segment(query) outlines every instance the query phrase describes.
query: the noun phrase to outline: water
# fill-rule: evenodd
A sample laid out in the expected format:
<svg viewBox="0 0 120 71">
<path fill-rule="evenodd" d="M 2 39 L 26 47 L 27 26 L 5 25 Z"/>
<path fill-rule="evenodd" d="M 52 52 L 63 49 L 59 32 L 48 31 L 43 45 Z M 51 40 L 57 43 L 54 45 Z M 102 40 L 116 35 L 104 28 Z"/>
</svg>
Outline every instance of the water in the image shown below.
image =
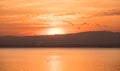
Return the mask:
<svg viewBox="0 0 120 71">
<path fill-rule="evenodd" d="M 64 48 L 47 48 L 43 49 L 39 48 L 0 48 L 0 71 L 120 71 L 120 49 L 118 48 L 107 48 L 109 49 L 103 48 L 70 48 L 72 49 Z"/>
</svg>

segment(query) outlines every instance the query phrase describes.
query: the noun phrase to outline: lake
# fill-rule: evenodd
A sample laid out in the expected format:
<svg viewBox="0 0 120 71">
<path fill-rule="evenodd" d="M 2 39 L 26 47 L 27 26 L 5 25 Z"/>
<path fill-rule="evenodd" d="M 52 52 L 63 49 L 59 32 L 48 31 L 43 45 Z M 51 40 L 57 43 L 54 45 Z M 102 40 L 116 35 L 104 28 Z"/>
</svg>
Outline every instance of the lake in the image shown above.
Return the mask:
<svg viewBox="0 0 120 71">
<path fill-rule="evenodd" d="M 0 71 L 120 71 L 120 48 L 0 48 Z"/>
</svg>

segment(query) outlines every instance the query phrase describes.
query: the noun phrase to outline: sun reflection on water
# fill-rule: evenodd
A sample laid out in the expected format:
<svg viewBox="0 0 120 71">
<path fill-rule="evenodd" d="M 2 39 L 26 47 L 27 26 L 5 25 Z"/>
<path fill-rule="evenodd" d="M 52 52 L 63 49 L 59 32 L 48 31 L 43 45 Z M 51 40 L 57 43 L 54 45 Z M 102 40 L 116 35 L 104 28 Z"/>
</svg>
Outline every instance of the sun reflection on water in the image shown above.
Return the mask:
<svg viewBox="0 0 120 71">
<path fill-rule="evenodd" d="M 61 67 L 62 63 L 60 59 L 60 56 L 52 55 L 50 57 L 49 55 L 49 60 L 48 64 L 50 68 L 50 71 L 63 71 L 61 70 L 62 68 Z"/>
</svg>

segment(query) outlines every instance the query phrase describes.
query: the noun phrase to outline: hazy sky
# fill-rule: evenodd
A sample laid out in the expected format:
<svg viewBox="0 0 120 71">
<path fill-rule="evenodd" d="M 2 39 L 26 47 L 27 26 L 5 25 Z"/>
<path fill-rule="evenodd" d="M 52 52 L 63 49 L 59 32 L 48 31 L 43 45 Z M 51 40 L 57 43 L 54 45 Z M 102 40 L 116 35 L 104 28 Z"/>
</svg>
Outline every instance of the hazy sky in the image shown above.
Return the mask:
<svg viewBox="0 0 120 71">
<path fill-rule="evenodd" d="M 0 35 L 41 35 L 52 34 L 52 32 L 56 34 L 71 33 L 81 32 L 86 31 L 93 31 L 102 30 L 111 31 L 120 32 L 120 19 L 119 21 L 120 15 L 120 0 L 103 0 L 105 1 L 99 0 L 0 0 Z M 55 30 L 57 31 L 54 31 Z"/>
</svg>

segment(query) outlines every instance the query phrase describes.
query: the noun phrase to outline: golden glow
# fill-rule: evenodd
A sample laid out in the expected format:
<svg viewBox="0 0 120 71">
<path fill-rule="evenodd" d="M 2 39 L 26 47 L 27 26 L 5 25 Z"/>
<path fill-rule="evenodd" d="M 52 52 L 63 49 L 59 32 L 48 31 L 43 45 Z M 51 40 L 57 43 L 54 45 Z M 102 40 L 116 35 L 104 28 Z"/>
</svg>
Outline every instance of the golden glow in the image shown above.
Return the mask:
<svg viewBox="0 0 120 71">
<path fill-rule="evenodd" d="M 65 32 L 60 28 L 53 28 L 48 30 L 48 35 L 52 35 L 61 34 L 65 34 Z"/>
<path fill-rule="evenodd" d="M 63 22 L 58 20 L 59 21 L 56 21 L 48 23 L 49 24 L 53 26 L 63 24 Z"/>
<path fill-rule="evenodd" d="M 79 49 L 61 48 L 55 49 L 54 47 L 53 49 L 51 48 L 32 48 L 28 49 L 24 48 L 17 49 L 17 48 L 12 49 L 10 48 L 1 48 L 0 51 L 0 71 L 33 71 L 110 71 L 114 70 L 115 71 L 119 71 L 120 55 L 120 49 L 112 48 L 114 49 L 82 49 L 77 48 Z"/>
<path fill-rule="evenodd" d="M 50 71 L 60 71 L 61 67 L 61 63 L 62 63 L 59 56 L 54 55 L 50 55 L 52 56 L 49 56 L 50 61 L 49 62 Z"/>
<path fill-rule="evenodd" d="M 55 32 L 57 31 L 52 32 L 45 29 L 61 27 L 66 31 L 65 34 L 72 33 L 76 33 L 88 31 L 95 31 L 100 30 L 111 31 L 120 32 L 120 19 L 119 21 L 120 15 L 120 0 L 103 0 L 105 1 L 97 0 L 0 0 L 0 36 L 12 35 L 24 36 L 31 35 L 36 35 L 36 32 L 39 31 L 37 34 L 38 35 L 44 35 L 48 34 L 46 33 L 47 31 L 49 35 L 56 34 L 62 34 L 65 32 Z M 99 26 L 94 24 L 99 24 L 104 26 Z M 108 28 L 105 28 L 104 25 L 108 26 Z M 87 23 L 86 25 L 82 23 Z M 80 28 L 80 29 L 78 28 L 79 26 Z"/>
</svg>

